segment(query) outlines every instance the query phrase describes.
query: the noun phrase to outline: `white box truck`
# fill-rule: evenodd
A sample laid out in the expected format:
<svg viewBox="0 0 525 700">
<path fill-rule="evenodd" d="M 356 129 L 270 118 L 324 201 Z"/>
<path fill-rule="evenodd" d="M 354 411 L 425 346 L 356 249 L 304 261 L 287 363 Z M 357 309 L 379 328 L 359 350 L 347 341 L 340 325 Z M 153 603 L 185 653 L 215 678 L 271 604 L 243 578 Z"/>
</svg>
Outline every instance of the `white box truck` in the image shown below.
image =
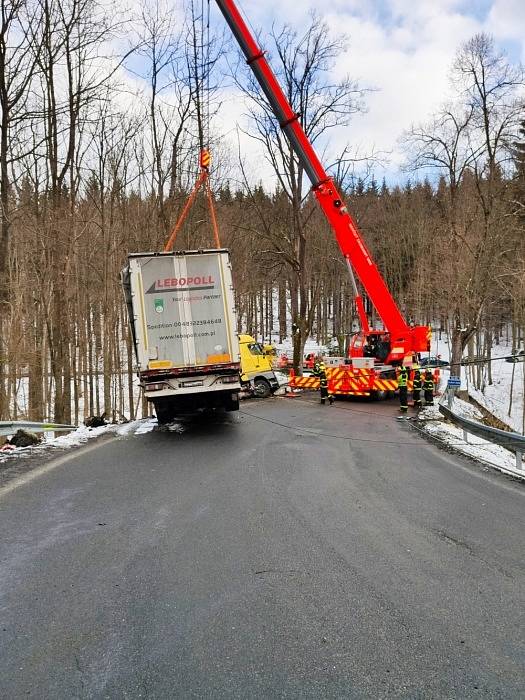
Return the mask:
<svg viewBox="0 0 525 700">
<path fill-rule="evenodd" d="M 167 423 L 179 414 L 212 409 L 238 410 L 240 385 L 240 355 L 229 252 L 225 249 L 129 254 L 127 267 L 122 271 L 122 281 L 136 356 L 138 376 L 146 398 L 153 403 L 159 423 Z"/>
</svg>

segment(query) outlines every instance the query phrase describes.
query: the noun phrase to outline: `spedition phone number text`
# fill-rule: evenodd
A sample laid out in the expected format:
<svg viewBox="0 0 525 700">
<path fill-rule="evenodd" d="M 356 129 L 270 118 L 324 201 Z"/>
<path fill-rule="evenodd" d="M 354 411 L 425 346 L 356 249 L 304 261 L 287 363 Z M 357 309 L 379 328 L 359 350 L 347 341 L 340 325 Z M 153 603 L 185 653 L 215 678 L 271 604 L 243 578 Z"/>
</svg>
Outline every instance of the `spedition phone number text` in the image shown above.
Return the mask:
<svg viewBox="0 0 525 700">
<path fill-rule="evenodd" d="M 184 327 L 191 326 L 208 325 L 221 324 L 223 320 L 219 318 L 217 319 L 203 320 L 181 321 L 173 323 L 173 327 Z"/>
<path fill-rule="evenodd" d="M 163 328 L 186 328 L 198 326 L 213 325 L 217 325 L 222 324 L 223 320 L 220 318 L 215 319 L 200 320 L 182 321 L 177 321 L 169 323 L 148 324 L 148 329 L 151 330 Z"/>
</svg>

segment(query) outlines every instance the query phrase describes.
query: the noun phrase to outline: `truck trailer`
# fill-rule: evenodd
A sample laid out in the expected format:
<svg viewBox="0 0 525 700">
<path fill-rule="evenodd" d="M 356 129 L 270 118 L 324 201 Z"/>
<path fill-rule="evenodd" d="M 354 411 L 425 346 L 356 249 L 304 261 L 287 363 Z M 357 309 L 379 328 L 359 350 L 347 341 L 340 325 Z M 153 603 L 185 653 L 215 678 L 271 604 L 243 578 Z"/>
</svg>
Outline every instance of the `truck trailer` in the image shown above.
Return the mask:
<svg viewBox="0 0 525 700">
<path fill-rule="evenodd" d="M 240 389 L 240 352 L 234 303 L 231 267 L 228 250 L 224 249 L 129 254 L 127 265 L 121 276 L 135 353 L 137 373 L 146 399 L 153 403 L 159 423 L 168 423 L 180 414 L 220 409 L 228 411 L 238 410 Z"/>
</svg>

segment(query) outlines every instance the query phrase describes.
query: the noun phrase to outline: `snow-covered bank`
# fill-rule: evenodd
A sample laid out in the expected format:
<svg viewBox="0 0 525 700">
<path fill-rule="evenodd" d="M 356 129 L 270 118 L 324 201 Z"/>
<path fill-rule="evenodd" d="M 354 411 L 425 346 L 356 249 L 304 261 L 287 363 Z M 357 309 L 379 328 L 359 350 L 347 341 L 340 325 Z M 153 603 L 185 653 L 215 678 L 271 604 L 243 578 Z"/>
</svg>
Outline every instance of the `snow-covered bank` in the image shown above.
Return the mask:
<svg viewBox="0 0 525 700">
<path fill-rule="evenodd" d="M 467 435 L 468 443 L 464 438 L 463 430 L 447 421 L 439 411 L 438 405 L 424 409 L 418 416 L 418 427 L 429 435 L 457 451 L 467 456 L 504 472 L 525 480 L 525 462 L 521 470 L 516 469 L 515 455 L 504 448 L 473 435 Z M 467 402 L 455 398 L 453 408 L 455 413 L 471 420 L 481 420 L 482 415 L 476 408 Z"/>
<path fill-rule="evenodd" d="M 524 434 L 524 412 L 525 362 L 507 362 L 504 358 L 512 355 L 512 346 L 501 343 L 492 347 L 492 360 L 491 364 L 492 384 L 485 382 L 482 390 L 476 389 L 472 381 L 470 366 L 462 366 L 461 389 L 467 391 L 470 396 L 482 406 L 516 432 Z M 443 333 L 440 340 L 435 334 L 432 341 L 432 355 L 439 356 L 447 362 L 450 358 L 447 335 Z M 442 388 L 446 386 L 449 375 L 448 369 L 443 369 L 442 374 Z M 487 365 L 484 364 L 485 376 L 487 376 Z M 512 389 L 512 403 L 511 399 L 511 387 Z"/>
<path fill-rule="evenodd" d="M 89 428 L 85 426 L 79 426 L 75 431 L 53 437 L 53 433 L 44 433 L 42 443 L 30 447 L 10 448 L 0 452 L 0 464 L 14 457 L 27 457 L 43 451 L 57 449 L 66 449 L 80 446 L 90 440 L 104 435 L 113 433 L 120 436 L 146 433 L 152 431 L 157 425 L 157 421 L 154 417 L 121 424 L 110 424 L 95 428 Z"/>
<path fill-rule="evenodd" d="M 469 395 L 517 433 L 523 433 L 524 389 L 524 382 L 525 362 L 511 363 L 502 360 L 497 360 L 492 363 L 492 373 L 493 383 L 486 385 L 482 391 L 476 389 L 470 384 L 468 389 Z M 512 371 L 514 367 L 514 382 L 512 382 Z M 512 406 L 510 400 L 511 392 L 512 385 Z"/>
</svg>

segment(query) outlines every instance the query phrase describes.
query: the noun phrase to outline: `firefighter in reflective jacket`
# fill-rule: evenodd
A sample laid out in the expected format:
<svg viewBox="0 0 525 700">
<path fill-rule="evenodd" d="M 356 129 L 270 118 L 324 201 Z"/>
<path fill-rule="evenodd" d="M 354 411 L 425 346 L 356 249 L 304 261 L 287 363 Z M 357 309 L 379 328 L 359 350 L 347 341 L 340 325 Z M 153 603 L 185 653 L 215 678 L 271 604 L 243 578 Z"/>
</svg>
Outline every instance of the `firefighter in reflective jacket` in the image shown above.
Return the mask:
<svg viewBox="0 0 525 700">
<path fill-rule="evenodd" d="M 416 368 L 414 372 L 413 383 L 412 398 L 413 396 L 413 406 L 418 409 L 422 407 L 421 395 L 422 383 L 421 377 L 420 370 Z"/>
<path fill-rule="evenodd" d="M 331 406 L 334 400 L 328 389 L 328 382 L 326 370 L 326 366 L 322 360 L 317 360 L 314 365 L 313 374 L 319 379 L 320 385 L 320 396 L 321 404 L 325 405 L 327 397 Z"/>
<path fill-rule="evenodd" d="M 424 374 L 423 387 L 425 403 L 426 406 L 432 406 L 434 402 L 434 383 L 431 371 L 427 369 Z"/>
<path fill-rule="evenodd" d="M 406 413 L 408 409 L 408 370 L 405 366 L 401 366 L 398 375 L 397 380 L 398 384 L 400 405 L 400 409 L 402 413 Z"/>
</svg>

